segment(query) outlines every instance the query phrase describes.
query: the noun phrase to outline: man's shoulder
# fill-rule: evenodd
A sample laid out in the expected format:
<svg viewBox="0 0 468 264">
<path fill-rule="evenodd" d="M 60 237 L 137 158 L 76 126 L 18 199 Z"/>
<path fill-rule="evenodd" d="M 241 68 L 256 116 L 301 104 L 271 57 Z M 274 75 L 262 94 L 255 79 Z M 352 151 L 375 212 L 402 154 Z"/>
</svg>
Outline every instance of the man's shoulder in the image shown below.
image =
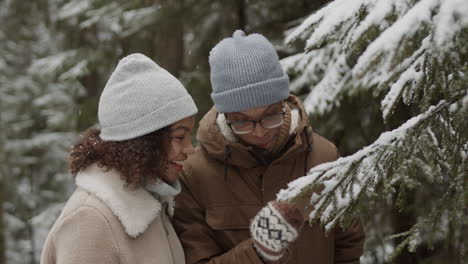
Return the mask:
<svg viewBox="0 0 468 264">
<path fill-rule="evenodd" d="M 312 140 L 313 144 L 317 146 L 319 148 L 330 149 L 334 151 L 337 151 L 337 149 L 335 145 L 329 140 L 326 138 L 315 132 L 312 132 Z"/>
<path fill-rule="evenodd" d="M 201 147 L 197 147 L 194 153 L 190 155 L 184 163 L 182 178 L 184 182 L 188 181 L 190 182 L 195 180 L 199 181 L 203 179 L 209 180 L 214 177 L 218 178 L 217 177 L 218 174 L 222 173 L 223 163 L 217 160 L 212 157 Z"/>
<path fill-rule="evenodd" d="M 313 157 L 316 156 L 315 158 L 318 158 L 322 161 L 319 163 L 330 162 L 328 161 L 333 161 L 339 158 L 340 156 L 339 152 L 336 146 L 330 141 L 324 137 L 314 132 L 312 134 L 312 153 L 311 153 Z"/>
</svg>

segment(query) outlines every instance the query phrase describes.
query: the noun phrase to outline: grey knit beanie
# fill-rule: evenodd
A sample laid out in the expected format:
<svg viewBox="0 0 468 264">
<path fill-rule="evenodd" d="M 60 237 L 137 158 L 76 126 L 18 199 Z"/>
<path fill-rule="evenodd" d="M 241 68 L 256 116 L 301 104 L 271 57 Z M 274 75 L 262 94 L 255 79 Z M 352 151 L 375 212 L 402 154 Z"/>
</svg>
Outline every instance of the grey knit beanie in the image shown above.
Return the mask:
<svg viewBox="0 0 468 264">
<path fill-rule="evenodd" d="M 211 77 L 212 91 L 211 96 L 218 112 L 224 113 L 245 111 L 245 110 L 275 103 L 287 98 L 289 94 L 289 81 L 288 77 L 284 72 L 279 62 L 278 56 L 272 44 L 263 36 L 259 34 L 251 34 L 246 36 L 242 30 L 236 30 L 231 38 L 222 39 L 210 52 L 209 60 L 211 71 Z"/>
<path fill-rule="evenodd" d="M 116 68 L 110 77 L 101 95 L 98 108 L 98 116 L 101 129 L 100 139 L 107 141 L 119 141 L 131 139 L 153 132 L 197 113 L 197 108 L 192 98 L 181 83 L 172 75 L 149 58 L 141 54 L 132 54 L 120 60 Z"/>
</svg>

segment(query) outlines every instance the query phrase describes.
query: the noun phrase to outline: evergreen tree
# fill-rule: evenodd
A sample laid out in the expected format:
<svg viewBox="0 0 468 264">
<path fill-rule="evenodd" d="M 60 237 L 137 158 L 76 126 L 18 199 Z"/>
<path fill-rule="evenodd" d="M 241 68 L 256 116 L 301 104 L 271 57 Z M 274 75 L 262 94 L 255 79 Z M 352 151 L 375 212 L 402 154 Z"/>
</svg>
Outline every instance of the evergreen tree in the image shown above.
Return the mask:
<svg viewBox="0 0 468 264">
<path fill-rule="evenodd" d="M 6 173 L 5 165 L 0 165 L 0 264 L 5 264 L 5 235 L 3 210 L 4 198 L 4 181 Z M 5 164 L 5 154 L 4 150 L 5 142 L 5 137 L 3 121 L 3 113 L 4 107 L 1 99 L 0 99 L 0 160 L 0 164 Z M 2 73 L 6 71 L 6 64 L 2 56 L 0 56 L 0 73 Z M 0 87 L 2 87 L 6 83 L 6 79 L 4 75 L 0 74 Z M 3 89 L 0 88 L 0 97 L 1 98 L 4 96 Z M 3 40 L 3 35 L 0 30 L 0 41 Z M 2 19 L 3 15 L 4 14 L 0 13 L 0 22 Z"/>
<path fill-rule="evenodd" d="M 208 53 L 215 44 L 223 38 L 230 36 L 235 29 L 242 28 L 248 33 L 259 32 L 275 40 L 282 38 L 281 33 L 289 21 L 309 13 L 327 0 L 310 1 L 298 0 L 285 2 L 277 0 L 266 2 L 259 1 L 155 0 L 134 1 L 80 0 L 40 0 L 31 2 L 2 0 L 0 6 L 0 126 L 2 133 L 0 138 L 1 162 L 0 179 L 5 191 L 1 193 L 3 209 L 6 256 L 8 263 L 38 263 L 43 241 L 74 186 L 73 179 L 67 171 L 66 160 L 67 151 L 78 133 L 97 123 L 97 104 L 99 95 L 118 59 L 130 53 L 138 52 L 146 54 L 183 81 L 200 109 L 200 117 L 211 107 L 208 59 Z"/>
<path fill-rule="evenodd" d="M 1 29 L 0 36 L 0 72 L 1 93 L 0 98 L 2 137 L 2 157 L 3 203 L 5 223 L 6 255 L 7 263 L 37 263 L 45 236 L 60 210 L 64 196 L 69 194 L 71 181 L 65 161 L 68 148 L 75 138 L 76 116 L 76 99 L 82 91 L 82 87 L 75 81 L 68 80 L 80 74 L 80 70 L 68 62 L 75 54 L 71 52 L 59 52 L 60 47 L 54 38 L 65 37 L 56 31 L 50 16 L 54 11 L 54 1 L 36 1 L 26 4 L 19 1 L 1 1 L 0 6 L 2 12 L 0 18 Z"/>
<path fill-rule="evenodd" d="M 4 220 L 3 213 L 3 205 L 4 201 L 3 192 L 3 174 L 0 174 L 0 205 L 2 205 L 0 208 L 0 264 L 5 264 L 5 240 L 4 233 L 5 235 L 4 227 L 3 218 Z M 0 148 L 0 152 L 3 152 L 3 149 L 1 145 Z M 0 162 L 2 161 L 0 158 Z"/>
<path fill-rule="evenodd" d="M 367 234 L 366 255 L 362 260 L 367 263 L 415 263 L 421 261 L 428 263 L 466 263 L 468 256 L 464 237 L 468 236 L 467 224 L 468 128 L 466 121 L 468 114 L 468 3 L 464 0 L 336 0 L 308 17 L 300 26 L 289 31 L 286 41 L 289 45 L 305 45 L 304 52 L 283 59 L 282 63 L 292 78 L 291 89 L 302 97 L 314 124 L 320 123 L 319 132 L 338 142 L 342 153 L 349 155 L 336 161 L 313 168 L 306 176 L 293 182 L 278 194 L 280 199 L 294 200 L 309 196 L 313 209 L 309 217 L 312 223 L 320 222 L 328 230 L 337 224 L 346 226 L 352 218 L 361 214 L 365 216 Z M 405 215 L 405 219 L 395 214 Z"/>
</svg>

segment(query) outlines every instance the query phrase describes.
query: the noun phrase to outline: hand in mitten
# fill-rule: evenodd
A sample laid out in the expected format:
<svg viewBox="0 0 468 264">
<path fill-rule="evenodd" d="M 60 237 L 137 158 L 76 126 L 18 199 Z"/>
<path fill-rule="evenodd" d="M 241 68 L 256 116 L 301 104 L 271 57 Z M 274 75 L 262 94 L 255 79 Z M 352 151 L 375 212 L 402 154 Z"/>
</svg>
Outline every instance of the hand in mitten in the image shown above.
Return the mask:
<svg viewBox="0 0 468 264">
<path fill-rule="evenodd" d="M 297 207 L 291 203 L 285 202 L 274 201 L 268 203 L 265 207 L 260 210 L 251 222 L 250 229 L 251 234 L 254 243 L 254 247 L 261 258 L 267 261 L 272 262 L 279 260 L 283 255 L 289 243 L 293 242 L 298 236 L 298 234 L 303 225 L 304 221 L 303 215 Z"/>
</svg>

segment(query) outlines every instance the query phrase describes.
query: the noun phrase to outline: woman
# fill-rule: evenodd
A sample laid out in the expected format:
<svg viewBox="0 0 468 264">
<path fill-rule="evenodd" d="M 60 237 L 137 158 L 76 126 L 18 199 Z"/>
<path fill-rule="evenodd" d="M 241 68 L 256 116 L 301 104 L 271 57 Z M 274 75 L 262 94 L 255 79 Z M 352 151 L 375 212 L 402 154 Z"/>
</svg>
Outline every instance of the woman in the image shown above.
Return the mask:
<svg viewBox="0 0 468 264">
<path fill-rule="evenodd" d="M 182 168 L 180 162 L 193 152 L 190 135 L 194 125 L 194 116 L 197 110 L 193 100 L 178 80 L 142 54 L 132 54 L 121 60 L 107 82 L 99 101 L 98 114 L 101 130 L 91 129 L 85 132 L 71 149 L 69 161 L 72 174 L 76 175 L 75 179 L 77 188 L 69 200 L 51 230 L 45 243 L 41 258 L 42 264 L 57 263 L 64 264 L 85 263 L 184 263 L 183 250 L 168 217 L 173 215 L 173 196 L 180 192 L 178 175 Z"/>
</svg>

